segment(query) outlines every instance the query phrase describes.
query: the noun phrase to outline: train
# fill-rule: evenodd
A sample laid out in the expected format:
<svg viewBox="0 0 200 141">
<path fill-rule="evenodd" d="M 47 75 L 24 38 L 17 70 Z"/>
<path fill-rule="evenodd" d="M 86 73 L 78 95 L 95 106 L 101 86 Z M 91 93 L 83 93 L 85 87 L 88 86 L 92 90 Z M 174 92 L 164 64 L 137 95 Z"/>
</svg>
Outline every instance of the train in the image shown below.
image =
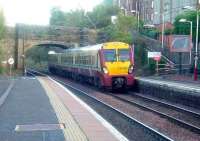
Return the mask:
<svg viewBox="0 0 200 141">
<path fill-rule="evenodd" d="M 48 70 L 52 73 L 60 74 L 72 79 L 83 82 L 87 82 L 94 85 L 99 88 L 110 89 L 125 89 L 129 88 L 133 86 L 135 82 L 134 75 L 134 48 L 128 44 L 121 42 L 108 42 L 89 46 L 74 48 L 65 49 L 64 53 L 53 53 L 49 54 L 48 59 Z"/>
</svg>

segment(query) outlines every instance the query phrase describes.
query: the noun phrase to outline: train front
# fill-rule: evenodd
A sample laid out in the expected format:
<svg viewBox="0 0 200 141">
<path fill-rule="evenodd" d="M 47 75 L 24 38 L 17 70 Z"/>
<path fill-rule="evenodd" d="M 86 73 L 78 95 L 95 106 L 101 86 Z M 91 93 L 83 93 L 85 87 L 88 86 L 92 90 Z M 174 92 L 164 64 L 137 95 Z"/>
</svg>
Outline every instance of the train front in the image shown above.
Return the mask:
<svg viewBox="0 0 200 141">
<path fill-rule="evenodd" d="M 120 42 L 111 42 L 103 45 L 103 47 L 101 51 L 102 70 L 103 74 L 102 77 L 103 81 L 103 85 L 106 87 L 110 87 L 113 89 L 125 88 L 133 86 L 134 82 L 134 76 L 133 72 L 134 66 L 134 55 L 133 48 L 132 48 L 127 44 Z"/>
</svg>

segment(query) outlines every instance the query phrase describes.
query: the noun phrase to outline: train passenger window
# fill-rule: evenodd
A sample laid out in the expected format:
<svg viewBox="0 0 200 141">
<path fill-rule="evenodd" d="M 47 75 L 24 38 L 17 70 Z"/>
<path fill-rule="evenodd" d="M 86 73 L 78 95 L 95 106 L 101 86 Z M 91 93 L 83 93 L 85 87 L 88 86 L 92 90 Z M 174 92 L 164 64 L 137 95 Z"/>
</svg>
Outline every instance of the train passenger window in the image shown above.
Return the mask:
<svg viewBox="0 0 200 141">
<path fill-rule="evenodd" d="M 118 58 L 119 56 L 118 60 L 121 61 L 126 61 L 130 60 L 129 51 L 129 49 L 119 49 L 118 52 Z"/>
<path fill-rule="evenodd" d="M 95 56 L 91 56 L 91 65 L 95 65 L 95 60 L 96 60 Z"/>
<path fill-rule="evenodd" d="M 106 62 L 112 62 L 117 60 L 116 57 L 116 50 L 112 49 L 106 49 L 102 52 L 104 53 L 104 58 Z"/>
</svg>

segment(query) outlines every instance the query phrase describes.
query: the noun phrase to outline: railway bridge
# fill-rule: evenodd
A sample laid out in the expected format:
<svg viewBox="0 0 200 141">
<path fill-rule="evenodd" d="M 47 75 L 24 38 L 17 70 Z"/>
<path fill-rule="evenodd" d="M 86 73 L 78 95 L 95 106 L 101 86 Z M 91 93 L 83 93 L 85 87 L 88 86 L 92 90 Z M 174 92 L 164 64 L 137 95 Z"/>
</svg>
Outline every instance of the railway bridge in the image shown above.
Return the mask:
<svg viewBox="0 0 200 141">
<path fill-rule="evenodd" d="M 96 31 L 94 30 L 85 29 L 74 27 L 52 26 L 41 26 L 20 24 L 16 24 L 16 26 L 14 27 L 7 27 L 7 29 L 6 34 L 4 38 L 1 42 L 4 52 L 4 59 L 7 60 L 10 56 L 14 57 L 15 61 L 14 65 L 15 69 L 19 69 L 22 68 L 24 59 L 24 55 L 27 50 L 33 47 L 38 46 L 48 47 L 49 46 L 54 46 L 59 47 L 64 49 L 65 48 L 77 46 L 82 46 L 96 43 Z"/>
</svg>

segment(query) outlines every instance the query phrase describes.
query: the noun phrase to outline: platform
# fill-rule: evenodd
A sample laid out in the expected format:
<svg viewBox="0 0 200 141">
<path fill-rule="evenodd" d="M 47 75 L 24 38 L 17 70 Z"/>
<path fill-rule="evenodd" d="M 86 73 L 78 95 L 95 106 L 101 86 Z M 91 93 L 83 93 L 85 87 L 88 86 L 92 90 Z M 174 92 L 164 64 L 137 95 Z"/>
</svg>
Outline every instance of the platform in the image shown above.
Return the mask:
<svg viewBox="0 0 200 141">
<path fill-rule="evenodd" d="M 6 99 L 4 103 L 0 107 L 0 141 L 8 140 L 9 141 L 40 141 L 89 141 L 103 141 L 107 140 L 111 141 L 122 140 L 128 140 L 106 121 L 86 104 L 77 97 L 62 85 L 49 78 L 45 77 L 32 78 L 26 77 L 19 77 L 14 80 L 14 85 Z M 6 84 L 7 86 L 7 79 Z"/>
<path fill-rule="evenodd" d="M 65 131 L 64 129 L 64 134 L 68 141 L 69 140 L 82 140 L 99 141 L 103 141 L 107 140 L 111 141 L 124 140 L 128 140 L 105 120 L 99 115 L 94 111 L 86 104 L 77 97 L 71 92 L 63 86 L 60 84 L 51 79 L 42 77 L 38 77 L 38 79 L 41 83 L 45 89 L 49 97 L 49 99 L 52 99 L 51 104 L 55 106 L 55 110 L 57 109 L 56 107 L 60 107 L 60 108 L 63 113 L 63 120 L 62 118 L 60 122 L 65 123 L 66 127 Z"/>
<path fill-rule="evenodd" d="M 186 82 L 182 80 L 183 81 L 178 81 L 168 80 L 162 79 L 155 77 L 156 78 L 150 77 L 138 77 L 135 79 L 141 82 L 146 82 L 154 84 L 159 86 L 163 86 L 176 89 L 177 90 L 182 90 L 190 92 L 195 92 L 200 93 L 200 85 L 198 83 Z"/>
<path fill-rule="evenodd" d="M 12 88 L 9 92 L 7 97 L 4 102 L 0 107 L 0 141 L 39 141 L 43 140 L 50 141 L 64 141 L 65 139 L 62 130 L 49 130 L 41 131 L 37 130 L 33 131 L 17 131 L 15 130 L 17 126 L 22 125 L 28 125 L 32 126 L 38 124 L 44 125 L 53 124 L 59 124 L 59 122 L 46 94 L 46 93 L 40 84 L 37 79 L 32 78 L 28 78 L 18 77 L 13 80 L 14 84 Z"/>
<path fill-rule="evenodd" d="M 176 81 L 172 80 L 162 79 L 155 77 L 156 78 L 150 77 L 137 77 L 136 80 L 137 84 L 137 88 L 140 93 L 151 95 L 165 100 L 184 105 L 191 107 L 198 108 L 199 110 L 200 106 L 200 86 L 198 83 L 194 83 L 186 81 Z"/>
</svg>

